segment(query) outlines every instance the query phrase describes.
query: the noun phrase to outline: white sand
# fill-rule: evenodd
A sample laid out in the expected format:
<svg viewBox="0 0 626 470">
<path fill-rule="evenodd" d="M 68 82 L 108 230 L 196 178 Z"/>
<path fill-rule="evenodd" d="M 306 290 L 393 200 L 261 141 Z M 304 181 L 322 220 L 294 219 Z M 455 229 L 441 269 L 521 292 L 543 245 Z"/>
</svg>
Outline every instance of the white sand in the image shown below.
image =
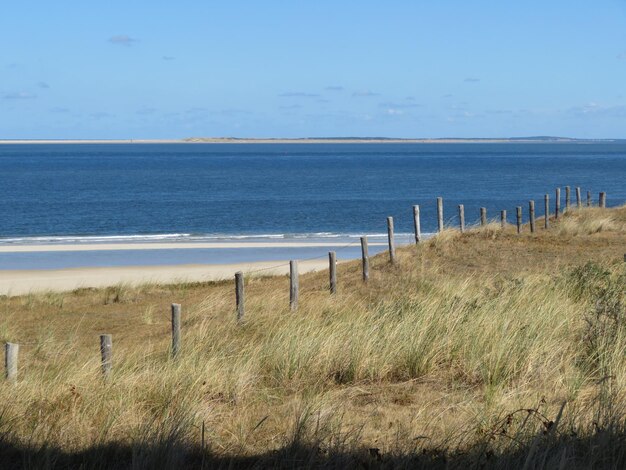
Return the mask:
<svg viewBox="0 0 626 470">
<path fill-rule="evenodd" d="M 55 270 L 0 270 L 0 295 L 22 295 L 30 292 L 55 291 L 69 291 L 83 287 L 104 287 L 124 283 L 134 285 L 153 282 L 162 283 L 173 283 L 187 281 L 193 282 L 218 280 L 232 278 L 237 270 L 254 275 L 283 275 L 289 272 L 288 261 L 269 261 L 263 262 L 217 265 L 189 265 L 89 268 L 78 268 Z M 299 262 L 299 272 L 303 273 L 327 268 L 328 260 L 316 260 Z M 265 268 L 271 268 L 258 272 L 252 272 Z"/>
</svg>

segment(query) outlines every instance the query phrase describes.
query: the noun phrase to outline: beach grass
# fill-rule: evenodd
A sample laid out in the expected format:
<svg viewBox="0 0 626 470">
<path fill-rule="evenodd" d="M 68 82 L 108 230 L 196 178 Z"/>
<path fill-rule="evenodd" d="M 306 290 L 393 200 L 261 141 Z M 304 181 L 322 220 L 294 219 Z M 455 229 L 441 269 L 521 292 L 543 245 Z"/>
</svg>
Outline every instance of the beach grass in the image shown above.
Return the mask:
<svg viewBox="0 0 626 470">
<path fill-rule="evenodd" d="M 283 276 L 246 278 L 246 314 L 243 323 L 236 322 L 233 281 L 168 285 L 154 284 L 0 297 L 0 339 L 20 344 L 19 380 L 0 384 L 0 463 L 25 468 L 248 468 L 346 468 L 623 468 L 626 464 L 626 206 L 612 209 L 587 208 L 569 211 L 547 231 L 515 233 L 515 227 L 492 223 L 461 234 L 451 228 L 421 244 L 398 249 L 398 265 L 390 266 L 386 252 L 372 259 L 370 281 L 363 283 L 359 261 L 338 266 L 339 291 L 329 296 L 326 272 L 301 275 L 299 309 L 289 310 L 289 279 Z M 171 356 L 170 303 L 182 303 L 182 350 L 175 360 Z M 101 376 L 98 334 L 113 334 L 113 374 L 106 380 Z"/>
</svg>

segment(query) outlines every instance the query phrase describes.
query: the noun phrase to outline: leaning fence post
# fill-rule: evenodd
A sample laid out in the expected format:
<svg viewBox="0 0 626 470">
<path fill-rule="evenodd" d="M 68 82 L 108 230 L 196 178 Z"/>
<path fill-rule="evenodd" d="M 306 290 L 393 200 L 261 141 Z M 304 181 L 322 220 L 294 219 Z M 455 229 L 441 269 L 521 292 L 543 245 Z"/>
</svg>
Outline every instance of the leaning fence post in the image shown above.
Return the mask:
<svg viewBox="0 0 626 470">
<path fill-rule="evenodd" d="M 102 334 L 100 337 L 101 364 L 103 376 L 107 378 L 110 376 L 112 368 L 112 335 L 108 334 Z"/>
<path fill-rule="evenodd" d="M 588 190 L 587 193 L 587 207 L 591 207 L 592 203 L 592 198 L 591 191 Z"/>
<path fill-rule="evenodd" d="M 364 281 L 368 281 L 369 277 L 369 265 L 368 246 L 367 235 L 360 238 L 361 243 L 362 259 L 362 273 Z"/>
<path fill-rule="evenodd" d="M 299 285 L 298 262 L 295 260 L 291 260 L 290 263 L 290 309 L 293 311 L 297 310 L 298 305 L 299 289 Z"/>
<path fill-rule="evenodd" d="M 174 303 L 171 306 L 171 313 L 172 335 L 172 357 L 176 357 L 180 351 L 181 343 L 181 305 Z"/>
<path fill-rule="evenodd" d="M 581 189 L 580 187 L 576 187 L 576 195 L 577 207 L 578 209 L 582 208 L 582 204 Z"/>
<path fill-rule="evenodd" d="M 570 186 L 566 186 L 565 189 L 565 198 L 566 208 L 566 212 L 569 212 L 571 207 L 571 190 Z"/>
<path fill-rule="evenodd" d="M 531 233 L 535 233 L 535 201 L 530 199 L 529 204 L 529 215 L 530 229 Z"/>
<path fill-rule="evenodd" d="M 485 226 L 487 223 L 487 210 L 485 207 L 481 207 L 480 210 L 480 222 L 481 226 Z"/>
<path fill-rule="evenodd" d="M 413 217 L 414 225 L 415 241 L 417 245 L 420 242 L 421 238 L 420 217 L 420 210 L 419 205 L 414 205 L 413 208 Z"/>
<path fill-rule="evenodd" d="M 443 215 L 443 198 L 441 197 L 437 197 L 437 206 L 438 228 L 438 232 L 442 232 L 444 228 Z"/>
<path fill-rule="evenodd" d="M 337 273 L 336 252 L 330 250 L 329 255 L 329 285 L 331 294 L 335 294 L 337 290 Z"/>
<path fill-rule="evenodd" d="M 391 264 L 395 264 L 396 260 L 395 242 L 394 237 L 394 224 L 393 217 L 389 216 L 391 217 L 387 217 L 387 222 L 388 242 L 390 261 Z"/>
<path fill-rule="evenodd" d="M 464 210 L 464 206 L 465 205 L 461 204 L 458 206 L 459 216 L 460 232 L 464 234 L 465 228 L 465 221 Z"/>
<path fill-rule="evenodd" d="M 518 206 L 516 209 L 517 229 L 517 233 L 519 234 L 521 233 L 522 223 L 522 207 Z"/>
<path fill-rule="evenodd" d="M 237 320 L 239 321 L 243 320 L 245 311 L 244 304 L 245 297 L 244 294 L 244 277 L 243 272 L 240 271 L 235 273 L 236 295 L 236 308 Z"/>
<path fill-rule="evenodd" d="M 560 200 L 561 192 L 560 188 L 556 188 L 555 193 L 555 220 L 558 220 L 560 215 Z"/>
<path fill-rule="evenodd" d="M 545 229 L 549 229 L 549 219 L 550 215 L 549 200 L 549 194 L 545 194 L 544 199 L 544 203 L 545 207 L 544 210 L 545 214 L 544 227 Z"/>
<path fill-rule="evenodd" d="M 5 375 L 7 380 L 13 382 L 17 381 L 18 366 L 18 362 L 19 344 L 7 342 L 5 345 Z"/>
<path fill-rule="evenodd" d="M 500 216 L 501 220 L 501 227 L 503 230 L 506 226 L 507 222 L 507 211 L 505 210 L 501 210 Z"/>
<path fill-rule="evenodd" d="M 604 208 L 606 208 L 606 192 L 600 192 L 599 195 L 599 207 Z"/>
</svg>

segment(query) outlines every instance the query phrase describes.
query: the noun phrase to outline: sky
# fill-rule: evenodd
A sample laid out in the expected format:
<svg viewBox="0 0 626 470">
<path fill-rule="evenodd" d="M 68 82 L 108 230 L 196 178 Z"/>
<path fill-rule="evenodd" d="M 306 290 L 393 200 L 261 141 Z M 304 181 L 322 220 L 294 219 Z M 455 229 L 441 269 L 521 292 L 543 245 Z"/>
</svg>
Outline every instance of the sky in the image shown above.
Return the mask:
<svg viewBox="0 0 626 470">
<path fill-rule="evenodd" d="M 566 1 L 396 0 L 376 1 L 309 0 L 215 1 L 108 0 L 104 2 L 29 0 L 3 0 L 0 24 L 0 139 L 101 139 L 213 137 L 222 136 L 245 137 L 500 137 L 546 135 L 586 138 L 626 138 L 626 0 Z"/>
</svg>

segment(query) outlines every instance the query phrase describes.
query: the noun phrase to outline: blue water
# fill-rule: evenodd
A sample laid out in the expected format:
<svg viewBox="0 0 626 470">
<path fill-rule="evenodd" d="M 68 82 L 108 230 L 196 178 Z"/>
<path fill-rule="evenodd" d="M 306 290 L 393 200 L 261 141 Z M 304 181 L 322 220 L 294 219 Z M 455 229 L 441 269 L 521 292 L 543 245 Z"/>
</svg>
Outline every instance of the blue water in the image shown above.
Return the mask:
<svg viewBox="0 0 626 470">
<path fill-rule="evenodd" d="M 468 219 L 478 219 L 480 206 L 486 206 L 491 216 L 503 208 L 512 212 L 517 204 L 525 207 L 529 199 L 541 200 L 547 191 L 552 197 L 555 187 L 568 185 L 592 191 L 595 200 L 599 191 L 608 191 L 608 205 L 626 202 L 626 144 L 333 144 L 199 144 L 56 145 L 0 145 L 0 238 L 60 235 L 213 234 L 227 235 L 385 232 L 385 216 L 393 215 L 399 231 L 411 232 L 411 205 L 421 204 L 424 231 L 435 229 L 435 198 L 443 195 L 447 211 L 446 219 L 454 219 L 457 204 L 464 203 Z"/>
<path fill-rule="evenodd" d="M 397 232 L 412 232 L 411 205 L 421 205 L 423 232 L 434 232 L 436 225 L 436 196 L 443 196 L 446 223 L 456 224 L 456 205 L 464 204 L 468 224 L 478 219 L 480 206 L 487 207 L 489 217 L 496 217 L 502 208 L 512 215 L 519 204 L 526 218 L 528 199 L 536 199 L 539 216 L 543 213 L 543 195 L 548 191 L 553 202 L 555 188 L 569 185 L 591 191 L 596 202 L 599 190 L 608 192 L 608 206 L 626 202 L 626 144 L 599 143 L 595 144 L 164 144 L 0 145 L 0 243 L 107 240 L 116 235 L 138 240 L 188 240 L 241 237 L 306 238 L 346 237 L 366 233 L 385 233 L 387 216 L 394 216 Z"/>
</svg>

